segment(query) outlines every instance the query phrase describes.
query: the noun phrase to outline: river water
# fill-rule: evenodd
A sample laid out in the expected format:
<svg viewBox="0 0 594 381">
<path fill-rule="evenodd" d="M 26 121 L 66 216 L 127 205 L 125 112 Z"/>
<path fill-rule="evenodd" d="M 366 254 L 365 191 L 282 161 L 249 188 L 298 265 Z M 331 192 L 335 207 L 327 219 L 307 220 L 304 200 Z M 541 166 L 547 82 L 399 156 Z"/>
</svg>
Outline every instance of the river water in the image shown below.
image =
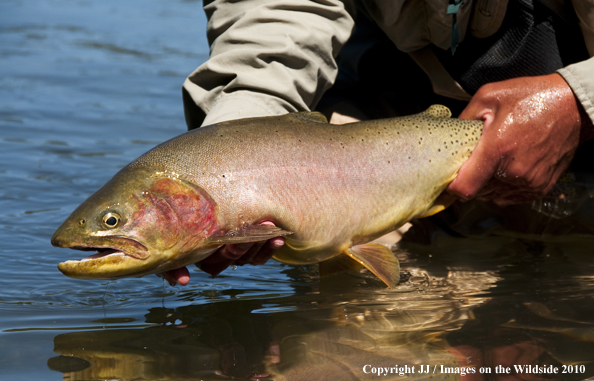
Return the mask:
<svg viewBox="0 0 594 381">
<path fill-rule="evenodd" d="M 527 372 L 526 366 L 539 366 L 544 379 L 579 380 L 594 376 L 594 269 L 591 239 L 571 238 L 549 242 L 513 237 L 463 239 L 442 237 L 431 245 L 409 245 L 398 251 L 405 279 L 396 290 L 387 290 L 369 274 L 336 274 L 320 280 L 317 266 L 288 266 L 271 261 L 264 266 L 231 268 L 214 280 L 193 268 L 189 287 L 170 287 L 154 276 L 110 282 L 66 279 L 56 268 L 57 263 L 80 254 L 50 246 L 50 236 L 73 209 L 122 167 L 153 146 L 185 131 L 180 87 L 186 75 L 208 58 L 202 2 L 186 0 L 102 1 L 74 0 L 5 0 L 0 3 L 0 265 L 0 380 L 203 380 L 245 379 L 278 380 L 334 379 L 338 380 L 377 379 L 381 369 L 388 368 L 388 379 L 538 380 L 540 376 Z"/>
</svg>

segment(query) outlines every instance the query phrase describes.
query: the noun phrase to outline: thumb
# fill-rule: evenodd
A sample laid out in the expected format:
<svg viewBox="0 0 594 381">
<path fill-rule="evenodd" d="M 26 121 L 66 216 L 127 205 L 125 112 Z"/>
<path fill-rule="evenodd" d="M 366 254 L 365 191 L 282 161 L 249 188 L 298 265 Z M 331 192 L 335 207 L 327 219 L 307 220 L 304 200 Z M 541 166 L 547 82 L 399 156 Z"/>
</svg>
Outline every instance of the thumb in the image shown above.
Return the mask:
<svg viewBox="0 0 594 381">
<path fill-rule="evenodd" d="M 482 189 L 489 181 L 495 173 L 498 165 L 498 158 L 493 147 L 485 137 L 485 131 L 488 131 L 493 121 L 493 114 L 489 113 L 481 115 L 481 118 L 475 118 L 479 115 L 473 115 L 470 113 L 464 116 L 464 111 L 460 116 L 462 120 L 467 115 L 473 119 L 481 119 L 485 120 L 482 134 L 477 145 L 468 160 L 462 166 L 458 172 L 457 176 L 447 188 L 447 192 L 456 197 L 465 200 L 469 200 L 475 198 Z"/>
</svg>

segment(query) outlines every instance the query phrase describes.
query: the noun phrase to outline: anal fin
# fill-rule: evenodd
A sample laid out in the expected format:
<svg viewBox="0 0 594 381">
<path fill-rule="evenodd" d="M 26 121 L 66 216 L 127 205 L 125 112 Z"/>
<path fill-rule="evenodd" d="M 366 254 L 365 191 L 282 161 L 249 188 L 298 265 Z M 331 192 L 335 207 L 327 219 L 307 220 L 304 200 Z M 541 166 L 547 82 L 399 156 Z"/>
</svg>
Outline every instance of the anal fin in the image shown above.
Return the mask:
<svg viewBox="0 0 594 381">
<path fill-rule="evenodd" d="M 380 244 L 374 243 L 368 243 L 348 248 L 344 253 L 362 265 L 370 271 L 386 284 L 389 288 L 393 288 L 398 284 L 400 277 L 400 270 L 399 261 L 389 248 Z"/>
<path fill-rule="evenodd" d="M 206 244 L 232 244 L 265 241 L 277 237 L 293 234 L 292 232 L 284 230 L 278 227 L 273 225 L 258 224 L 248 226 L 242 229 L 231 231 L 223 235 L 215 235 L 211 236 L 206 239 Z"/>
</svg>

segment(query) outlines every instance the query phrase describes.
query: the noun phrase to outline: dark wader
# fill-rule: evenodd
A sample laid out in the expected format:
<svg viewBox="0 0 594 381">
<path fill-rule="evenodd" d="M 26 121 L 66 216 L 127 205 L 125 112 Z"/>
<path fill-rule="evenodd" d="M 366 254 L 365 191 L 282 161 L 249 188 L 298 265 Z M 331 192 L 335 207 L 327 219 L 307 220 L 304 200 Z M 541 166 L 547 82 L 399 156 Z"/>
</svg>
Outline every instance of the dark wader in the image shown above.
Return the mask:
<svg viewBox="0 0 594 381">
<path fill-rule="evenodd" d="M 459 44 L 454 54 L 449 50 L 444 50 L 434 47 L 433 51 L 447 71 L 469 94 L 473 94 L 484 84 L 522 76 L 533 76 L 550 74 L 563 67 L 589 58 L 578 23 L 577 17 L 571 8 L 559 15 L 537 0 L 510 0 L 505 18 L 498 32 L 487 38 L 476 38 L 467 33 L 466 39 Z M 398 51 L 394 45 L 362 10 L 358 15 L 354 33 L 337 57 L 340 69 L 336 84 L 325 95 L 316 109 L 323 110 L 338 102 L 348 101 L 358 107 L 368 119 L 410 114 L 425 110 L 430 104 L 439 103 L 450 107 L 456 116 L 467 103 L 433 94 L 431 84 L 427 76 L 408 54 Z"/>
</svg>

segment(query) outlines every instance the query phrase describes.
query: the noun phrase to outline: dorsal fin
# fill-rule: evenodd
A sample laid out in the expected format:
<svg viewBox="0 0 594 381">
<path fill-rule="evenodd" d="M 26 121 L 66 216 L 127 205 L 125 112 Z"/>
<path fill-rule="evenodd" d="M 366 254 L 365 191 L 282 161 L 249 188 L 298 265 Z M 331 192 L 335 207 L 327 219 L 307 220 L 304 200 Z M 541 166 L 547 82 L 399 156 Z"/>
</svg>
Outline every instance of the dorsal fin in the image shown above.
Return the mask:
<svg viewBox="0 0 594 381">
<path fill-rule="evenodd" d="M 328 122 L 327 118 L 321 113 L 316 111 L 312 112 L 299 112 L 292 115 L 294 115 L 299 117 L 303 119 L 306 119 L 312 121 L 318 122 L 325 123 L 327 124 Z"/>
<path fill-rule="evenodd" d="M 449 108 L 445 106 L 441 105 L 431 105 L 428 109 L 421 113 L 423 114 L 427 114 L 437 118 L 450 118 L 452 114 Z"/>
</svg>

